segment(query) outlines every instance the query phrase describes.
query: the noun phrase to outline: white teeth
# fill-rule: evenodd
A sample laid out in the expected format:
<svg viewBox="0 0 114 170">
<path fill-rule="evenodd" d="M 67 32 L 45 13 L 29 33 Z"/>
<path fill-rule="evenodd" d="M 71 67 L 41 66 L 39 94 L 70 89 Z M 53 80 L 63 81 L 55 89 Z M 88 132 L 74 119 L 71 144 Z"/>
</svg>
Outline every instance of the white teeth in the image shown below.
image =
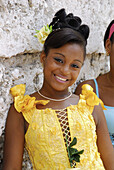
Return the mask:
<svg viewBox="0 0 114 170">
<path fill-rule="evenodd" d="M 59 80 L 66 81 L 68 79 L 64 79 L 60 77 L 56 76 Z"/>
</svg>

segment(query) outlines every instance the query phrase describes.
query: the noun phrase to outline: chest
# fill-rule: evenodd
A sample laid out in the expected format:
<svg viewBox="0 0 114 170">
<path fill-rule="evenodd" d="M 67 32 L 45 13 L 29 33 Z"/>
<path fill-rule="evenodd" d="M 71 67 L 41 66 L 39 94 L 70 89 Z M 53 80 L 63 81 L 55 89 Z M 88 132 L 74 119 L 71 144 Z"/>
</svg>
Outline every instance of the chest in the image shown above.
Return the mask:
<svg viewBox="0 0 114 170">
<path fill-rule="evenodd" d="M 69 127 L 70 135 L 71 136 L 71 140 L 75 137 L 77 137 L 77 139 L 79 142 L 79 146 L 77 145 L 80 149 L 81 144 L 80 142 L 83 138 L 83 140 L 87 140 L 87 134 L 91 139 L 91 135 L 95 135 L 95 124 L 92 115 L 87 111 L 84 112 L 77 109 L 78 108 L 71 107 L 66 109 L 67 119 L 66 119 L 63 114 L 63 117 L 59 117 L 57 112 L 51 109 L 39 110 L 36 111 L 38 112 L 34 114 L 30 123 L 26 134 L 25 137 L 28 143 L 32 146 L 37 147 L 41 145 L 41 143 L 45 143 L 47 145 L 52 146 L 54 147 L 55 145 L 59 147 L 65 147 L 65 144 L 63 132 L 63 126 L 65 130 L 68 124 Z M 90 132 L 92 134 L 89 136 Z"/>
<path fill-rule="evenodd" d="M 68 119 L 63 119 L 60 115 L 58 116 L 56 111 L 48 108 L 43 110 L 37 110 L 33 115 L 27 131 L 25 135 L 25 144 L 26 148 L 31 156 L 32 160 L 34 166 L 40 169 L 44 169 L 44 165 L 47 169 L 52 169 L 49 167 L 55 168 L 52 167 L 61 167 L 57 169 L 61 169 L 64 170 L 66 166 L 67 167 L 70 167 L 69 162 L 67 150 L 65 143 L 62 126 L 61 127 L 61 122 L 63 120 L 62 124 L 67 125 L 66 122 L 68 122 L 71 139 L 71 142 L 75 136 L 77 139 L 77 144 L 73 147 L 79 150 L 84 150 L 84 152 L 81 157 L 82 165 L 80 164 L 79 163 L 79 167 L 83 166 L 83 163 L 88 162 L 88 158 L 90 158 L 90 150 L 95 151 L 96 149 L 96 133 L 95 124 L 92 116 L 90 112 L 84 108 L 83 109 L 83 105 L 79 110 L 76 106 L 71 106 L 67 108 L 66 107 L 66 112 Z M 59 120 L 60 118 L 62 120 L 60 121 Z"/>
</svg>

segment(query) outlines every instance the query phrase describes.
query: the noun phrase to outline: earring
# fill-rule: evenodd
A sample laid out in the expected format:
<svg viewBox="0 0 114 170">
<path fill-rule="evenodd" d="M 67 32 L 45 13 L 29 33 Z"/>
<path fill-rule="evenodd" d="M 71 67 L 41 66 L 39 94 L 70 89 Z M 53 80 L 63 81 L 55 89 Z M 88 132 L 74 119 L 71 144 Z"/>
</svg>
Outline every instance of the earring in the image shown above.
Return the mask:
<svg viewBox="0 0 114 170">
<path fill-rule="evenodd" d="M 109 53 L 106 49 L 106 56 L 109 56 Z"/>
<path fill-rule="evenodd" d="M 42 62 L 42 68 L 44 68 L 44 64 Z"/>
</svg>

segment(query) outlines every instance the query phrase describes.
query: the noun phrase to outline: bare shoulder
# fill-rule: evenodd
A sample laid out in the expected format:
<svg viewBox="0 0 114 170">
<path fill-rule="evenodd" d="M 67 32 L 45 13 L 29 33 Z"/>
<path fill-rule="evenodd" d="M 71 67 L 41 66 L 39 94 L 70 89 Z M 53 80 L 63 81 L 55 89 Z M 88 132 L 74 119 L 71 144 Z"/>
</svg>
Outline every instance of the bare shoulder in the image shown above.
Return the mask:
<svg viewBox="0 0 114 170">
<path fill-rule="evenodd" d="M 12 103 L 10 108 L 9 109 L 8 115 L 7 118 L 10 116 L 12 116 L 12 118 L 14 118 L 18 117 L 19 118 L 20 116 L 20 119 L 23 117 L 21 113 L 17 112 L 15 108 L 14 103 Z"/>
<path fill-rule="evenodd" d="M 92 79 L 89 80 L 87 80 L 82 82 L 76 87 L 75 94 L 79 95 L 81 92 L 81 88 L 83 84 L 89 84 L 91 87 L 92 85 L 92 87 L 94 90 L 95 93 L 95 87 L 94 80 Z"/>
<path fill-rule="evenodd" d="M 15 128 L 13 127 L 17 128 L 20 128 L 23 132 L 24 123 L 24 119 L 22 113 L 17 112 L 14 106 L 14 103 L 13 103 L 10 108 L 8 114 L 6 121 L 6 130 L 8 126 L 8 128 Z"/>
<path fill-rule="evenodd" d="M 101 105 L 100 104 L 95 106 L 94 105 L 94 109 L 92 114 L 94 118 L 96 126 L 99 126 L 101 121 L 101 120 L 105 120 L 102 122 L 106 122 L 105 119 L 105 118 Z"/>
<path fill-rule="evenodd" d="M 3 166 L 3 170 L 12 169 L 17 169 L 18 166 L 18 169 L 21 169 L 23 156 L 24 142 L 24 119 L 22 115 L 22 114 L 17 112 L 14 106 L 14 104 L 12 104 L 9 110 L 8 115 L 6 120 L 5 133 L 4 151 Z"/>
<path fill-rule="evenodd" d="M 99 106 L 95 106 L 94 109 L 93 114 L 92 114 L 94 118 L 96 125 L 97 142 L 98 150 L 100 153 L 101 158 L 105 167 L 105 169 L 109 170 L 113 170 L 114 168 L 114 160 L 113 162 L 114 154 L 114 150 L 110 139 L 108 130 L 105 117 L 102 109 L 101 105 L 97 105 Z"/>
</svg>

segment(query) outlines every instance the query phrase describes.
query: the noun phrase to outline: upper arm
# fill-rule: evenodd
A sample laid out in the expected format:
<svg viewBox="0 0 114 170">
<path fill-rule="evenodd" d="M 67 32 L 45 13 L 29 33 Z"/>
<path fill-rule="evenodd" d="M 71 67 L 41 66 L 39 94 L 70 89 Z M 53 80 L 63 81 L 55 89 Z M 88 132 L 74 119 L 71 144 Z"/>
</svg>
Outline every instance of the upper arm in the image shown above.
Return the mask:
<svg viewBox="0 0 114 170">
<path fill-rule="evenodd" d="M 93 80 L 87 80 L 82 82 L 76 87 L 75 94 L 77 95 L 81 94 L 81 90 L 83 89 L 81 89 L 83 84 L 89 84 L 91 87 L 92 85 L 92 87 L 94 90 L 95 93 L 95 85 Z"/>
<path fill-rule="evenodd" d="M 24 149 L 24 119 L 21 113 L 18 113 L 15 109 L 13 105 L 12 105 L 10 109 L 6 120 L 5 135 L 4 149 L 3 166 L 3 170 L 13 170 L 13 169 L 17 170 L 21 170 L 22 168 L 23 151 Z"/>
<path fill-rule="evenodd" d="M 101 158 L 103 162 L 106 169 L 107 170 L 114 170 L 114 149 L 111 142 L 107 126 L 105 117 L 102 109 L 100 105 L 99 106 L 95 106 L 95 108 L 93 114 L 94 117 L 97 117 L 96 134 L 97 132 L 97 144 L 99 152 L 101 156 Z"/>
</svg>

